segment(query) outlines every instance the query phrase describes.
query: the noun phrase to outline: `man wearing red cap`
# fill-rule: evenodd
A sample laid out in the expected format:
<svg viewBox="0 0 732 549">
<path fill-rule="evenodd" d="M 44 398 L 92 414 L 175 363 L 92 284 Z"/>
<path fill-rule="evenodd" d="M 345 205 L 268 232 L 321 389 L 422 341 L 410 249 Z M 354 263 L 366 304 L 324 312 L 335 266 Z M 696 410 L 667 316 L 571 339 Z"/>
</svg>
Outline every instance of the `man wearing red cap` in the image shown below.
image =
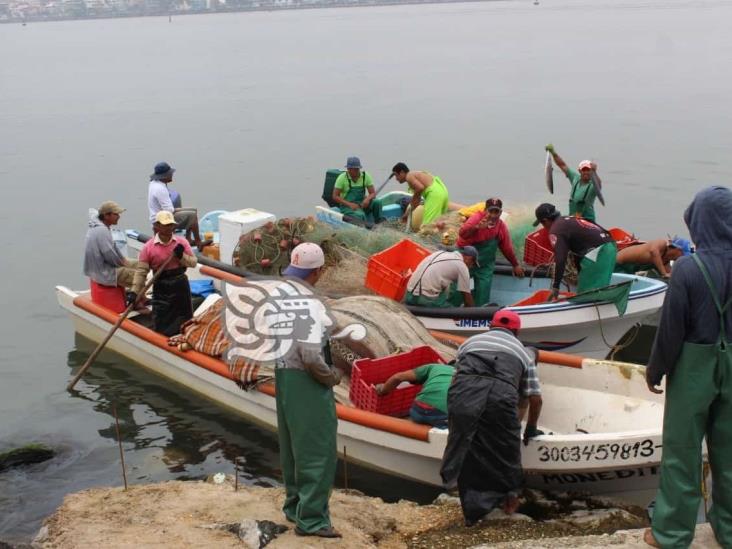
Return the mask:
<svg viewBox="0 0 732 549">
<path fill-rule="evenodd" d="M 552 156 L 556 164 L 564 173 L 571 183 L 571 188 L 569 202 L 569 215 L 574 216 L 581 217 L 590 221 L 595 222 L 596 218 L 594 207 L 594 202 L 597 196 L 597 192 L 592 180 L 592 175 L 597 171 L 597 164 L 589 160 L 584 160 L 578 164 L 578 171 L 569 167 L 564 161 L 556 152 L 552 144 L 548 144 L 545 148 Z"/>
<path fill-rule="evenodd" d="M 518 495 L 523 483 L 523 473 L 521 463 L 521 420 L 527 409 L 529 413 L 523 439 L 526 445 L 531 439 L 544 433 L 536 428 L 542 405 L 541 391 L 536 368 L 536 352 L 525 347 L 517 338 L 521 323 L 519 315 L 505 308 L 495 313 L 489 331 L 469 338 L 457 351 L 455 376 L 448 392 L 448 415 L 449 433 L 441 470 L 442 479 L 449 490 L 457 487 L 465 520 L 467 526 L 473 525 L 500 504 L 506 514 L 512 514 L 518 508 Z"/>
<path fill-rule="evenodd" d="M 524 272 L 515 255 L 507 226 L 500 218 L 502 211 L 502 201 L 498 198 L 491 198 L 486 201 L 484 211 L 475 213 L 461 226 L 457 243 L 459 247 L 470 245 L 475 247 L 478 251 L 477 265 L 471 269 L 471 275 L 474 280 L 473 296 L 476 306 L 482 306 L 489 303 L 496 253 L 498 247 L 512 265 L 514 276 L 524 277 Z"/>
</svg>

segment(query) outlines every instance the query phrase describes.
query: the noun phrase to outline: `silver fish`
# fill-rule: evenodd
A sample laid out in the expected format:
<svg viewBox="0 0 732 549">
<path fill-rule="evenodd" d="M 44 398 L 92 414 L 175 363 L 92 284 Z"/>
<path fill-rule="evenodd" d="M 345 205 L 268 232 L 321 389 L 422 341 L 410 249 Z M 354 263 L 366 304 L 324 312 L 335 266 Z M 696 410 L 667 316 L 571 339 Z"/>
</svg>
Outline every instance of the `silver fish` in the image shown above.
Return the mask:
<svg viewBox="0 0 732 549">
<path fill-rule="evenodd" d="M 546 155 L 545 172 L 545 180 L 548 190 L 552 195 L 554 191 L 553 172 L 552 154 L 548 150 Z"/>
<path fill-rule="evenodd" d="M 595 191 L 597 197 L 601 204 L 605 207 L 605 202 L 604 198 L 602 194 L 602 183 L 597 173 L 593 170 L 591 173 L 591 178 Z"/>
</svg>

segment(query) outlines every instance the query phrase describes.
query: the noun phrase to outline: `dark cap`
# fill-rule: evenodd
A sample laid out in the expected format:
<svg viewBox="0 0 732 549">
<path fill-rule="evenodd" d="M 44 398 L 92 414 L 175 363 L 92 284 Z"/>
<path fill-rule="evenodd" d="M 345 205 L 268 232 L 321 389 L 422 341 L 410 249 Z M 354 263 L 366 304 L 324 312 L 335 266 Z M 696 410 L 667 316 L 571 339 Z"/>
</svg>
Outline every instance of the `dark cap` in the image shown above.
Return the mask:
<svg viewBox="0 0 732 549">
<path fill-rule="evenodd" d="M 536 219 L 533 224 L 533 226 L 537 226 L 542 220 L 547 219 L 555 219 L 561 215 L 554 205 L 549 203 L 541 203 L 535 210 L 535 215 Z"/>
<path fill-rule="evenodd" d="M 159 180 L 168 176 L 172 176 L 175 171 L 167 162 L 161 162 L 156 164 L 154 168 L 154 173 L 150 177 L 151 180 Z"/>
<path fill-rule="evenodd" d="M 497 209 L 502 210 L 502 200 L 498 198 L 488 198 L 490 199 L 486 200 L 485 207 L 486 210 Z"/>
<path fill-rule="evenodd" d="M 466 245 L 457 249 L 458 252 L 465 256 L 472 257 L 475 259 L 476 266 L 480 267 L 478 259 L 479 254 L 476 248 L 470 245 Z"/>
</svg>

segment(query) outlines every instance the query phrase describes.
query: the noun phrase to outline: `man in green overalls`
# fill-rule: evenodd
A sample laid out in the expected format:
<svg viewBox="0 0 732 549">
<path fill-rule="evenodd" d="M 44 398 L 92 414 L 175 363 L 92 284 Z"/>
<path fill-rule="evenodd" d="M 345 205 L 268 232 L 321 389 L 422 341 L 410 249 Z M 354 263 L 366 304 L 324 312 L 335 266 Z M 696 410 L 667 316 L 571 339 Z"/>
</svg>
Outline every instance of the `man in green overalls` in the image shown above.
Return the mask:
<svg viewBox="0 0 732 549">
<path fill-rule="evenodd" d="M 277 420 L 281 467 L 286 492 L 283 511 L 288 521 L 295 523 L 295 533 L 300 536 L 315 536 L 329 538 L 342 537 L 331 525 L 328 501 L 335 478 L 337 459 L 336 439 L 337 423 L 333 387 L 340 382 L 341 372 L 325 362 L 321 346 L 296 340 L 290 352 L 277 361 L 275 371 Z M 322 249 L 315 243 L 303 243 L 292 249 L 290 265 L 282 272 L 286 276 L 295 277 L 313 285 L 320 277 L 325 258 Z M 294 323 L 301 322 L 299 314 Z"/>
<path fill-rule="evenodd" d="M 461 226 L 457 243 L 458 247 L 473 246 L 478 250 L 477 266 L 471 268 L 471 275 L 474 281 L 473 295 L 476 306 L 482 306 L 489 303 L 496 256 L 498 247 L 513 267 L 513 275 L 523 279 L 524 272 L 514 253 L 513 246 L 507 226 L 501 219 L 502 209 L 502 201 L 498 198 L 489 198 L 485 204 L 485 210 L 474 214 Z"/>
<path fill-rule="evenodd" d="M 595 222 L 596 218 L 594 207 L 594 203 L 597 196 L 596 190 L 592 180 L 592 175 L 597 169 L 597 164 L 588 160 L 584 160 L 578 164 L 578 172 L 569 167 L 555 151 L 553 145 L 549 144 L 545 149 L 551 153 L 555 163 L 564 173 L 571 183 L 571 188 L 569 202 L 569 215 L 574 216 L 581 217 L 590 221 Z"/>
<path fill-rule="evenodd" d="M 683 216 L 696 247 L 696 254 L 680 258 L 674 266 L 646 374 L 648 389 L 655 393 L 662 393 L 657 387 L 666 375 L 666 389 L 660 481 L 651 529 L 646 531 L 643 539 L 650 545 L 667 548 L 687 548 L 693 541 L 702 491 L 702 441 L 706 437 L 713 486 L 711 507 L 708 518 L 719 546 L 732 548 L 732 350 L 727 334 L 732 334 L 732 191 L 725 187 L 710 187 L 698 193 Z"/>
<path fill-rule="evenodd" d="M 376 196 L 371 176 L 366 171 L 362 171 L 361 160 L 357 157 L 348 157 L 346 165 L 346 171 L 340 174 L 335 182 L 332 197 L 333 201 L 339 204 L 338 208 L 341 213 L 364 222 L 369 221 L 369 215 L 375 224 L 383 220 L 380 200 Z"/>
</svg>

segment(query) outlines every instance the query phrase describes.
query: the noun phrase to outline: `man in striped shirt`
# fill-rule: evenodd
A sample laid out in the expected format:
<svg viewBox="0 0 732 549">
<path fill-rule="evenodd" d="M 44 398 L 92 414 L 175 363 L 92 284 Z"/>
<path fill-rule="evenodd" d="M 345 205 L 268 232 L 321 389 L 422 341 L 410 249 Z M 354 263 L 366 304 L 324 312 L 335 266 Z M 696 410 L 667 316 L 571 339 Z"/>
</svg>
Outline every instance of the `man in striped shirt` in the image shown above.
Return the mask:
<svg viewBox="0 0 732 549">
<path fill-rule="evenodd" d="M 544 433 L 536 428 L 542 405 L 541 391 L 536 366 L 536 353 L 526 347 L 516 338 L 521 324 L 519 314 L 505 309 L 496 312 L 491 322 L 491 330 L 467 339 L 458 350 L 455 375 L 448 393 L 448 416 L 449 434 L 441 471 L 446 488 L 451 489 L 457 486 L 466 524 L 470 527 L 500 504 L 506 514 L 512 514 L 518 508 L 518 494 L 523 482 L 523 473 L 521 465 L 521 421 L 528 408 L 528 417 L 523 439 L 525 445 L 531 439 Z"/>
</svg>

